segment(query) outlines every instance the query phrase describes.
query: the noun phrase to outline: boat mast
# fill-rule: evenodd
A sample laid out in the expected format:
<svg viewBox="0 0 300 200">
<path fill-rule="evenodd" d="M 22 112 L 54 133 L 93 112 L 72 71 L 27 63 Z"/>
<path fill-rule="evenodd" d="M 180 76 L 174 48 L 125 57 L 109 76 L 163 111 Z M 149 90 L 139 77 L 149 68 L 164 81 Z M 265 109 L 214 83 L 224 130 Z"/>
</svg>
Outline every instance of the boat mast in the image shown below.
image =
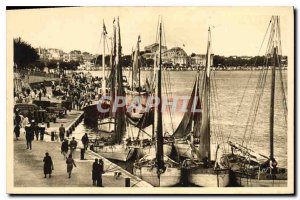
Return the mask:
<svg viewBox="0 0 300 200">
<path fill-rule="evenodd" d="M 162 25 L 160 22 L 159 31 L 159 63 L 157 69 L 157 96 L 156 100 L 160 101 L 159 102 L 156 109 L 157 109 L 157 134 L 156 132 L 157 140 L 157 149 L 156 156 L 157 162 L 158 172 L 164 168 L 164 161 L 163 156 L 164 158 L 163 149 L 163 136 L 162 117 L 162 104 L 161 99 L 162 101 L 161 94 L 161 68 L 162 64 L 161 53 L 162 31 Z"/>
<path fill-rule="evenodd" d="M 207 58 L 206 67 L 207 71 L 206 75 L 207 87 L 207 107 L 208 113 L 207 111 L 208 125 L 207 131 L 208 139 L 208 143 L 207 141 L 208 149 L 208 158 L 209 162 L 211 160 L 210 143 L 210 89 L 210 80 L 211 62 L 211 31 L 209 26 L 208 34 L 208 38 L 207 53 Z"/>
<path fill-rule="evenodd" d="M 102 32 L 103 38 L 103 46 L 102 61 L 102 95 L 105 96 L 106 92 L 106 87 L 105 72 L 105 49 L 106 33 L 107 35 L 105 24 L 103 19 L 103 34 Z"/>
<path fill-rule="evenodd" d="M 134 51 L 132 46 L 132 53 L 131 57 L 132 61 L 131 66 L 131 91 L 135 90 L 134 89 L 134 77 L 133 79 L 134 73 Z"/>
<path fill-rule="evenodd" d="M 140 66 L 141 68 L 140 64 L 141 66 L 140 58 L 140 54 L 139 56 L 140 52 L 140 48 L 139 43 L 141 42 L 140 38 L 140 34 L 138 37 L 137 46 L 137 51 L 136 49 L 137 53 L 136 51 L 137 55 L 137 62 L 138 70 L 139 78 L 138 76 L 139 81 L 138 79 L 139 83 L 138 81 L 139 94 L 140 96 L 140 89 L 141 91 L 140 82 Z"/>
<path fill-rule="evenodd" d="M 276 42 L 277 41 L 274 41 L 273 58 L 273 64 L 271 67 L 271 74 L 272 78 L 271 82 L 271 86 L 270 111 L 270 159 L 272 160 L 274 157 L 274 113 L 275 95 L 275 87 L 276 71 L 276 67 L 278 67 L 278 59 L 277 54 L 278 48 Z M 278 16 L 276 16 L 275 19 L 276 20 L 275 23 L 279 22 L 278 21 Z M 273 27 L 276 28 L 276 27 L 277 26 Z M 275 31 L 276 33 L 276 30 Z"/>
</svg>

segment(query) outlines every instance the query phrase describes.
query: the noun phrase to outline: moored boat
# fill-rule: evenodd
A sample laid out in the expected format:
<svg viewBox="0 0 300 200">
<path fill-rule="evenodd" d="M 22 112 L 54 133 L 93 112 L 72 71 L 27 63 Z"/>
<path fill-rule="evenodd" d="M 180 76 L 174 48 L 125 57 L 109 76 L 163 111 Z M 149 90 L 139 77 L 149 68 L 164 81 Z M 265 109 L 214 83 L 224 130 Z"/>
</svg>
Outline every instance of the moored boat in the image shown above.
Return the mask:
<svg viewBox="0 0 300 200">
<path fill-rule="evenodd" d="M 152 155 L 147 155 L 140 159 L 134 163 L 134 168 L 133 173 L 154 186 L 158 187 L 169 186 L 173 186 L 179 183 L 181 178 L 181 172 L 179 164 L 175 162 L 166 156 L 164 156 L 164 139 L 163 134 L 162 111 L 162 102 L 159 102 L 155 109 L 155 116 L 154 130 L 157 130 L 155 135 L 156 139 L 156 152 L 155 157 Z M 161 58 L 162 26 L 161 22 L 159 25 L 159 61 L 157 69 L 156 83 L 157 85 L 155 91 L 156 96 L 158 99 L 162 99 L 161 82 L 162 59 Z"/>
<path fill-rule="evenodd" d="M 266 75 L 268 71 L 271 71 L 270 96 L 269 131 L 269 156 L 265 156 L 254 151 L 247 147 L 251 141 L 251 140 L 246 141 L 244 145 L 240 145 L 236 143 L 228 142 L 232 149 L 232 153 L 228 156 L 230 165 L 234 166 L 233 171 L 238 185 L 245 187 L 287 187 L 288 173 L 286 168 L 279 167 L 274 155 L 274 126 L 275 117 L 279 118 L 277 114 L 275 116 L 275 100 L 277 101 L 275 93 L 276 73 L 278 69 L 280 77 L 282 83 L 283 83 L 281 71 L 283 69 L 280 58 L 282 55 L 281 49 L 280 26 L 280 21 L 279 16 L 272 16 L 266 34 L 266 36 L 269 30 L 269 38 L 265 55 L 266 55 L 264 63 L 265 66 L 261 67 L 258 83 L 259 87 L 256 88 L 252 103 L 253 106 L 250 110 L 244 135 L 252 135 L 254 125 L 256 121 L 258 109 L 266 86 Z M 281 91 L 283 96 L 284 114 L 285 120 L 287 112 L 285 93 L 283 85 L 281 85 Z"/>
<path fill-rule="evenodd" d="M 196 127 L 194 128 L 195 134 L 200 136 L 199 139 L 200 144 L 198 148 L 195 147 L 193 143 L 190 144 L 196 154 L 197 158 L 190 161 L 188 160 L 185 161 L 183 168 L 188 171 L 188 182 L 198 186 L 207 187 L 224 187 L 229 185 L 230 176 L 229 178 L 230 169 L 218 160 L 219 146 L 218 141 L 215 154 L 215 160 L 211 160 L 211 134 L 210 125 L 211 121 L 210 112 L 214 113 L 211 107 L 212 106 L 211 85 L 212 87 L 210 74 L 211 70 L 211 38 L 210 27 L 208 33 L 208 40 L 206 58 L 206 66 L 205 70 L 203 74 L 203 80 L 201 94 L 201 103 L 202 111 L 201 124 L 199 119 L 198 123 L 196 123 Z M 216 135 L 221 133 L 213 133 Z"/>
</svg>

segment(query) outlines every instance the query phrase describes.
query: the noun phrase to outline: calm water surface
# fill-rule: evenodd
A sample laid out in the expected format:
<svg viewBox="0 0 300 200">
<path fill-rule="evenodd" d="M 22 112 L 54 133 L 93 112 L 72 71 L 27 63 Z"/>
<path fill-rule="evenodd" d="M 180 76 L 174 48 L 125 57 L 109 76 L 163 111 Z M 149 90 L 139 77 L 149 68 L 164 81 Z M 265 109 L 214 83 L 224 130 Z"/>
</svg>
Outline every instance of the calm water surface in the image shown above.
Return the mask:
<svg viewBox="0 0 300 200">
<path fill-rule="evenodd" d="M 214 113 L 218 112 L 218 117 L 212 117 L 211 128 L 213 138 L 211 143 L 215 144 L 216 139 L 214 135 L 221 132 L 223 137 L 219 137 L 221 141 L 225 142 L 229 139 L 236 142 L 241 143 L 244 141 L 251 141 L 246 145 L 257 152 L 269 156 L 269 123 L 270 101 L 270 71 L 268 74 L 266 85 L 257 113 L 257 115 L 252 134 L 247 134 L 244 136 L 245 129 L 250 109 L 259 75 L 259 71 L 220 71 L 212 72 L 211 76 L 215 79 L 217 88 L 217 99 L 218 109 L 214 109 Z M 277 71 L 275 98 L 275 103 L 274 150 L 275 158 L 277 159 L 279 166 L 287 167 L 287 125 L 284 118 L 283 97 L 280 86 L 279 71 Z M 193 85 L 196 78 L 197 71 L 163 71 L 163 92 L 166 93 L 165 81 L 170 82 L 170 88 L 173 96 L 188 96 L 191 94 Z M 172 113 L 170 118 L 170 113 L 164 113 L 163 118 L 164 130 L 172 133 L 176 128 L 182 119 L 183 113 L 178 112 Z M 91 135 L 95 135 L 95 130 L 82 124 L 76 128 L 75 133 L 82 133 L 87 132 Z M 141 76 L 143 81 L 144 79 L 151 76 L 151 71 L 143 71 Z M 283 73 L 285 92 L 287 89 L 286 70 Z M 101 76 L 101 71 L 91 71 L 92 76 Z M 123 75 L 126 75 L 130 81 L 129 71 L 125 71 Z M 145 130 L 151 133 L 151 126 Z M 137 134 L 131 129 L 129 134 Z M 226 145 L 225 150 L 229 150 Z M 241 104 L 242 97 L 243 100 Z"/>
</svg>

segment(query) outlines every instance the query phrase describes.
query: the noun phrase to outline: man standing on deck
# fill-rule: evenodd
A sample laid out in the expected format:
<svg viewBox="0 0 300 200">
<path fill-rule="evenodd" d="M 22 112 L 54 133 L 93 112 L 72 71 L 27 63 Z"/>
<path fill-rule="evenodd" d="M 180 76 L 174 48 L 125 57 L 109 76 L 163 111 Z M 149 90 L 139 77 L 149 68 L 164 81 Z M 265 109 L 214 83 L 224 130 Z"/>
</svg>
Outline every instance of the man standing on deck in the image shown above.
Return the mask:
<svg viewBox="0 0 300 200">
<path fill-rule="evenodd" d="M 85 150 L 87 150 L 88 146 L 89 139 L 87 133 L 85 133 L 82 138 L 81 140 Z"/>
<path fill-rule="evenodd" d="M 77 147 L 77 140 L 76 142 L 75 137 L 72 137 L 72 141 L 71 139 L 69 146 L 70 146 L 70 152 L 71 150 L 70 154 L 73 155 L 75 155 L 72 153 L 74 153 Z"/>
<path fill-rule="evenodd" d="M 59 133 L 60 141 L 63 141 L 65 136 L 65 128 L 62 123 L 61 126 L 59 129 Z"/>
</svg>

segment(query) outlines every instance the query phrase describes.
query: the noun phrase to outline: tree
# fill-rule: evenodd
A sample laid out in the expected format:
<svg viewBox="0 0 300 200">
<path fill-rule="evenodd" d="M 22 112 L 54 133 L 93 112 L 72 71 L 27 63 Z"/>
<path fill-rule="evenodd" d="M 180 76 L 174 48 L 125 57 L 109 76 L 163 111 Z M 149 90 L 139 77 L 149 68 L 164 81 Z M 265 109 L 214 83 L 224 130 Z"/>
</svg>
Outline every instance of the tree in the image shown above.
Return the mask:
<svg viewBox="0 0 300 200">
<path fill-rule="evenodd" d="M 91 62 L 97 64 L 95 65 L 99 65 L 102 66 L 102 55 L 98 55 L 96 59 L 94 57 L 91 61 Z M 105 58 L 105 63 L 108 67 L 110 64 L 110 55 L 106 55 Z M 95 62 L 96 60 L 96 63 Z"/>
<path fill-rule="evenodd" d="M 16 63 L 18 68 L 24 68 L 22 69 L 30 68 L 28 64 L 32 64 L 38 60 L 39 58 L 39 56 L 37 52 L 31 45 L 24 41 L 19 37 L 20 38 L 15 38 L 13 42 L 14 42 L 14 63 Z M 34 65 L 30 65 L 32 66 Z"/>
<path fill-rule="evenodd" d="M 124 67 L 130 67 L 132 63 L 132 56 L 130 55 L 126 55 L 122 57 L 122 63 Z"/>
<path fill-rule="evenodd" d="M 154 65 L 154 61 L 151 57 L 150 59 L 147 59 L 146 62 L 147 67 L 150 67 Z"/>
</svg>

